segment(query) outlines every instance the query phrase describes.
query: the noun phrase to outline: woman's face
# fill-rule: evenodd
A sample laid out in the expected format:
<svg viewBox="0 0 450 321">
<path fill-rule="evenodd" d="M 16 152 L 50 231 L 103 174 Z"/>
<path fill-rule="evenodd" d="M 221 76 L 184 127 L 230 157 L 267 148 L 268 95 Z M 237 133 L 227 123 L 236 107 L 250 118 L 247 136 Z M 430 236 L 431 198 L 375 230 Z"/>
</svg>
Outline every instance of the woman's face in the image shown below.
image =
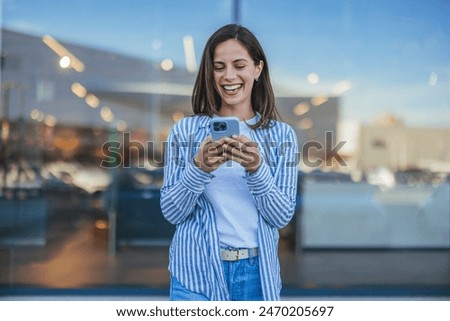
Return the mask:
<svg viewBox="0 0 450 321">
<path fill-rule="evenodd" d="M 245 47 L 236 40 L 231 39 L 221 43 L 215 48 L 213 61 L 214 67 L 214 77 L 215 87 L 222 100 L 221 109 L 226 108 L 252 111 L 251 100 L 251 95 L 254 82 L 260 75 L 263 68 L 263 60 L 256 66 Z"/>
</svg>

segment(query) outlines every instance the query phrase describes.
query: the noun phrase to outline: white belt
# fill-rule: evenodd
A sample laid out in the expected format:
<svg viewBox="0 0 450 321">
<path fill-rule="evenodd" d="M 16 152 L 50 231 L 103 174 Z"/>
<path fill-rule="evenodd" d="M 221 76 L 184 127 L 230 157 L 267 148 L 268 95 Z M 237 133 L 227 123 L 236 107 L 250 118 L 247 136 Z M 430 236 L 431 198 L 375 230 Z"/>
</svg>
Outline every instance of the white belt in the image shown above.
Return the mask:
<svg viewBox="0 0 450 321">
<path fill-rule="evenodd" d="M 258 248 L 254 248 L 250 249 L 230 249 L 232 250 L 221 249 L 221 256 L 222 260 L 227 261 L 235 261 L 243 259 L 247 259 L 251 257 L 256 257 L 258 254 Z"/>
</svg>

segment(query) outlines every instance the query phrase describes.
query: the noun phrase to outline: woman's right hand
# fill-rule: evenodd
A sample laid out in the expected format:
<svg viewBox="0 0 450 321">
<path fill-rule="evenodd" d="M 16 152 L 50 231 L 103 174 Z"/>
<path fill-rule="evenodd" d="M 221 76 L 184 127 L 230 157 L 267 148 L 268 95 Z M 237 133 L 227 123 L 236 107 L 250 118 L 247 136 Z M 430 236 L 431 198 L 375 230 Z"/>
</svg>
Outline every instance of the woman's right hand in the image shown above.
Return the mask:
<svg viewBox="0 0 450 321">
<path fill-rule="evenodd" d="M 194 158 L 194 164 L 205 172 L 210 173 L 217 169 L 219 167 L 225 162 L 224 151 L 223 145 L 225 142 L 224 138 L 214 142 L 209 134 L 206 139 L 202 143 L 199 149 L 198 153 Z"/>
</svg>

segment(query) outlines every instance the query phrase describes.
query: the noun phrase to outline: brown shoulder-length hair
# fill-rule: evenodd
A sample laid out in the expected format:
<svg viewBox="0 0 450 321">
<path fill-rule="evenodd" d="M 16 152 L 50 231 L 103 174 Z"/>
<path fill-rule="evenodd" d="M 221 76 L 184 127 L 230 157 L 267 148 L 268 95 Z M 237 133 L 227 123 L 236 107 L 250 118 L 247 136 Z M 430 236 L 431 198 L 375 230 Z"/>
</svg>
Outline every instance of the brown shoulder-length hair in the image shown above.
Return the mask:
<svg viewBox="0 0 450 321">
<path fill-rule="evenodd" d="M 255 129 L 261 126 L 266 129 L 272 120 L 276 120 L 279 115 L 275 105 L 275 100 L 273 90 L 270 79 L 267 59 L 260 44 L 252 32 L 246 28 L 236 24 L 230 24 L 222 27 L 212 34 L 205 46 L 193 91 L 192 100 L 192 106 L 194 114 L 200 114 L 212 116 L 220 110 L 221 104 L 221 99 L 214 86 L 214 52 L 217 45 L 230 39 L 234 39 L 240 42 L 247 50 L 256 65 L 263 61 L 263 69 L 258 80 L 254 82 L 251 97 L 251 102 L 253 110 L 261 115 L 259 121 L 251 127 Z"/>
</svg>

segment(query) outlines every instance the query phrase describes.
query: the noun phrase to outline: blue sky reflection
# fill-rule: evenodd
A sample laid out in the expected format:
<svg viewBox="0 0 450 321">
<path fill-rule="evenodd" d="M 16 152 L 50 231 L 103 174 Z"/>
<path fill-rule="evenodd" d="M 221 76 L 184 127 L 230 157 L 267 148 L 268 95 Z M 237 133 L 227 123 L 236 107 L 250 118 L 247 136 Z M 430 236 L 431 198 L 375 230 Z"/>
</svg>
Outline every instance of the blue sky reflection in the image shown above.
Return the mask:
<svg viewBox="0 0 450 321">
<path fill-rule="evenodd" d="M 450 2 L 440 0 L 418 1 L 404 0 L 392 1 L 344 0 L 340 1 L 322 0 L 286 1 L 254 0 L 241 0 L 241 22 L 257 35 L 267 52 L 277 95 L 342 95 L 341 114 L 343 120 L 367 122 L 387 112 L 397 115 L 409 125 L 418 126 L 449 127 L 450 119 L 450 21 Z M 159 61 L 169 58 L 180 67 L 184 66 L 183 36 L 191 35 L 194 40 L 197 61 L 210 34 L 219 27 L 232 21 L 232 0 L 174 0 L 170 1 L 122 0 L 101 1 L 97 0 L 2 0 L 3 27 L 38 36 L 49 34 L 58 39 Z M 315 82 L 310 82 L 312 73 L 317 77 Z"/>
</svg>

